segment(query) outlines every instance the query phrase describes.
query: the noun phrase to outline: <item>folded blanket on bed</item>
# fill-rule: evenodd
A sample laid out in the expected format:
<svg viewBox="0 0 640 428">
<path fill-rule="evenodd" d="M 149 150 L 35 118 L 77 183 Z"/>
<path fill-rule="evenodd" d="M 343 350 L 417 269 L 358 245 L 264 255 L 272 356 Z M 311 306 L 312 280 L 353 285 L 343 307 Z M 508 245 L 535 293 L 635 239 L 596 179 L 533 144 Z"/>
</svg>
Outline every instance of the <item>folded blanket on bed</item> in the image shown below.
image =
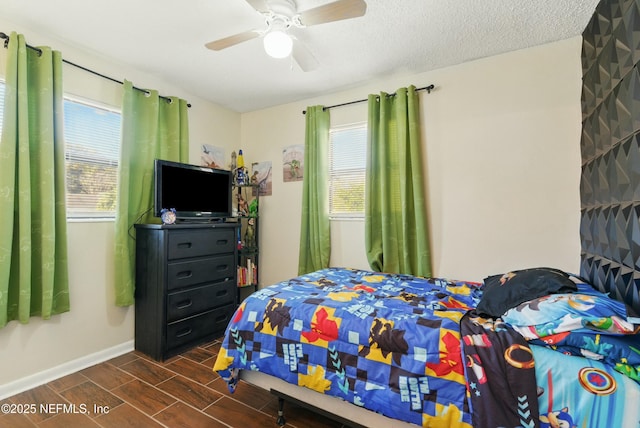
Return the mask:
<svg viewBox="0 0 640 428">
<path fill-rule="evenodd" d="M 553 294 L 527 301 L 507 311 L 502 317 L 503 321 L 511 326 L 532 344 L 549 347 L 558 351 L 599 361 L 609 365 L 619 372 L 640 383 L 640 336 L 638 327 L 627 320 L 627 309 L 624 304 L 613 299 L 585 283 L 577 283 L 578 292 L 568 294 Z"/>
<path fill-rule="evenodd" d="M 461 319 L 461 332 L 463 343 L 463 352 L 466 364 L 466 374 L 470 396 L 474 427 L 537 427 L 539 423 L 538 416 L 538 404 L 533 354 L 524 338 L 500 319 L 484 318 L 474 311 L 470 311 Z"/>
<path fill-rule="evenodd" d="M 461 319 L 461 333 L 464 344 L 463 351 L 467 364 L 467 375 L 474 428 L 511 427 L 637 427 L 640 420 L 640 386 L 608 365 L 594 360 L 568 355 L 545 347 L 533 345 L 500 319 L 483 318 L 471 311 Z"/>
</svg>

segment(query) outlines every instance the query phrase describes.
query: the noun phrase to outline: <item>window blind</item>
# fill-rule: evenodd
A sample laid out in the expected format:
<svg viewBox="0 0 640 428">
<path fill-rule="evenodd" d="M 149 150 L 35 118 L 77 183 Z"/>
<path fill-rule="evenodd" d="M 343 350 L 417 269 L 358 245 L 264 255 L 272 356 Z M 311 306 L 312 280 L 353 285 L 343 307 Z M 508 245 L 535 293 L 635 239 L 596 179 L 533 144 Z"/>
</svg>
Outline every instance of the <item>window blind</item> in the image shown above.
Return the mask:
<svg viewBox="0 0 640 428">
<path fill-rule="evenodd" d="M 118 165 L 120 144 L 121 114 L 115 111 L 75 100 L 64 99 L 64 127 L 66 150 L 67 190 L 67 213 L 69 218 L 115 217 L 115 211 Z"/>
<path fill-rule="evenodd" d="M 329 167 L 330 171 L 330 216 L 336 218 L 362 218 L 364 214 L 364 202 L 366 158 L 367 129 L 365 124 L 356 124 L 348 126 L 333 128 L 330 131 Z"/>
</svg>

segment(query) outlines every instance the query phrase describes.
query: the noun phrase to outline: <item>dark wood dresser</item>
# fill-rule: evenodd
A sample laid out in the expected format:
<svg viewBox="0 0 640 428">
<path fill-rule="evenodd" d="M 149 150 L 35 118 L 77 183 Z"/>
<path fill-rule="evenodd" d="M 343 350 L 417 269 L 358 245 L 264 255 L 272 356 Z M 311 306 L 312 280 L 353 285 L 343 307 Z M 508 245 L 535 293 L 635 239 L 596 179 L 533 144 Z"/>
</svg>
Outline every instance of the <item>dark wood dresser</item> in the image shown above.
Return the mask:
<svg viewBox="0 0 640 428">
<path fill-rule="evenodd" d="M 237 306 L 237 224 L 227 223 L 182 223 L 171 225 L 136 224 L 135 348 L 158 361 L 162 361 L 201 343 L 221 337 Z"/>
</svg>

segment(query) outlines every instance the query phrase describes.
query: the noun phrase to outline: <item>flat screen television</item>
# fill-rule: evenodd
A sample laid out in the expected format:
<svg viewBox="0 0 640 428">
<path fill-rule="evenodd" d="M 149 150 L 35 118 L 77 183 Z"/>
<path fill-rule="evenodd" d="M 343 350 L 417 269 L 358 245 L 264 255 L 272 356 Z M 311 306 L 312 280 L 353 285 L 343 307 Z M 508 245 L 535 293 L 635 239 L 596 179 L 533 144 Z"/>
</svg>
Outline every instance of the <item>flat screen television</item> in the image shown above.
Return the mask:
<svg viewBox="0 0 640 428">
<path fill-rule="evenodd" d="M 154 165 L 154 216 L 160 217 L 162 209 L 175 209 L 177 219 L 184 221 L 199 221 L 218 220 L 232 216 L 232 175 L 230 171 L 164 160 L 156 159 Z"/>
</svg>

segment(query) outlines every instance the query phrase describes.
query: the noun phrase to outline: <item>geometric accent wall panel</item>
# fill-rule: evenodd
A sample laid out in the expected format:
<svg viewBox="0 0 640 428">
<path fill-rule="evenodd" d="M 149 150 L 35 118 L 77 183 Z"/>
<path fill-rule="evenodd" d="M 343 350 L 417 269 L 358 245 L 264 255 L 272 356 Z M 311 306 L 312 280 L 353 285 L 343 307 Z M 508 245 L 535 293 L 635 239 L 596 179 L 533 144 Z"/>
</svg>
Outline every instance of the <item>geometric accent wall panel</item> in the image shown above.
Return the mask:
<svg viewBox="0 0 640 428">
<path fill-rule="evenodd" d="M 624 301 L 640 315 L 640 67 L 640 0 L 602 0 L 583 33 L 582 58 L 583 85 L 581 98 L 582 112 L 581 152 L 582 166 L 580 186 L 581 204 L 580 236 L 581 240 L 581 276 L 616 299 Z"/>
</svg>

